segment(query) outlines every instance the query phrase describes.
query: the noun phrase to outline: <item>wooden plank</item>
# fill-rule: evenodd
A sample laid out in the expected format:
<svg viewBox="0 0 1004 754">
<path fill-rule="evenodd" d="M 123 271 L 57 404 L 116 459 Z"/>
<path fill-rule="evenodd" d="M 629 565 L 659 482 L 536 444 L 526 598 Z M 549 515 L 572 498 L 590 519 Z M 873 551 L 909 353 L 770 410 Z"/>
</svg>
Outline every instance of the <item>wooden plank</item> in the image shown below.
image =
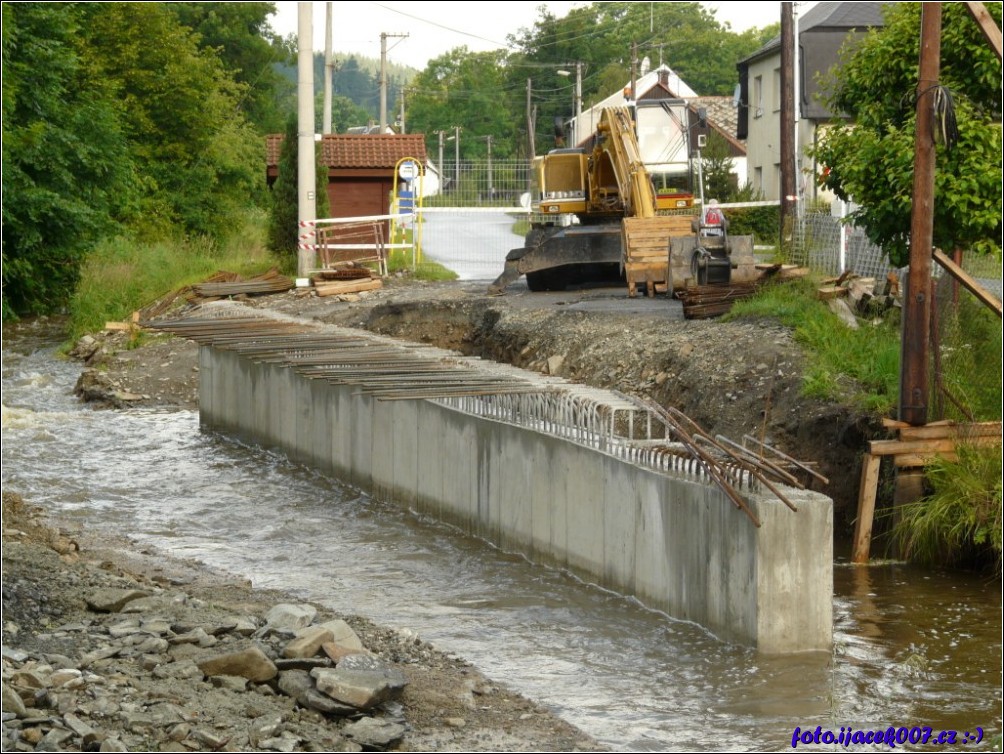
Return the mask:
<svg viewBox="0 0 1004 754">
<path fill-rule="evenodd" d="M 325 296 L 346 294 L 374 290 L 382 287 L 383 284 L 381 279 L 364 279 L 342 282 L 321 282 L 314 285 L 318 296 Z"/>
<path fill-rule="evenodd" d="M 947 439 L 928 439 L 915 441 L 885 440 L 873 441 L 869 442 L 869 452 L 876 455 L 896 455 L 913 453 L 926 454 L 935 454 L 941 452 L 949 452 L 954 450 L 954 441 Z"/>
<path fill-rule="evenodd" d="M 999 60 L 1002 58 L 1002 35 L 1001 30 L 997 28 L 995 21 L 985 8 L 985 4 L 981 2 L 966 2 L 967 9 L 978 25 L 987 41 L 996 53 Z"/>
<path fill-rule="evenodd" d="M 943 424 L 914 427 L 907 426 L 899 430 L 899 439 L 905 441 L 932 439 L 955 439 L 963 441 L 971 437 L 995 437 L 1000 438 L 1002 434 L 1002 426 L 1000 422 L 984 422 L 980 423 Z"/>
<path fill-rule="evenodd" d="M 893 456 L 894 465 L 898 468 L 918 468 L 926 466 L 939 459 L 949 461 L 958 461 L 958 454 L 954 452 L 942 452 L 934 454 L 906 454 Z"/>
<path fill-rule="evenodd" d="M 933 257 L 939 264 L 1000 318 L 1002 317 L 1002 303 L 999 299 L 984 288 L 942 251 L 934 248 Z"/>
<path fill-rule="evenodd" d="M 828 300 L 846 296 L 848 292 L 846 288 L 837 286 L 823 286 L 817 290 L 817 298 L 820 300 Z"/>
<path fill-rule="evenodd" d="M 869 442 L 869 449 L 872 454 L 884 456 L 888 455 L 919 454 L 923 455 L 955 452 L 960 441 L 950 439 L 931 439 L 907 441 L 893 440 L 882 440 Z M 966 438 L 961 444 L 988 446 L 1001 443 L 1001 438 L 994 436 L 977 436 Z"/>
<path fill-rule="evenodd" d="M 866 455 L 863 461 L 859 490 L 858 509 L 853 541 L 852 562 L 856 564 L 867 564 L 869 558 L 871 537 L 873 524 L 881 457 L 876 455 Z"/>
</svg>

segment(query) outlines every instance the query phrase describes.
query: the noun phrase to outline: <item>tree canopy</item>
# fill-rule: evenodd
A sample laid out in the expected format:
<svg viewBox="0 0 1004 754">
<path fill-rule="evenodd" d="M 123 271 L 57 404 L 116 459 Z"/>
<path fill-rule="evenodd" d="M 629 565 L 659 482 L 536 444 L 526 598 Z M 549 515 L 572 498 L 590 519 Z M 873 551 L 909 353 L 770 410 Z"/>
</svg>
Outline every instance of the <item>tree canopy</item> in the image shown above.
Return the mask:
<svg viewBox="0 0 1004 754">
<path fill-rule="evenodd" d="M 533 25 L 508 38 L 511 52 L 473 53 L 462 46 L 434 60 L 409 85 L 408 128 L 430 135 L 428 149 L 435 150 L 434 132 L 459 126 L 477 136 L 493 136 L 493 155 L 522 155 L 526 144 L 528 79 L 537 145 L 551 144 L 550 132 L 555 119 L 568 120 L 573 114 L 576 63 L 581 73 L 583 105 L 584 109 L 623 87 L 631 79 L 632 51 L 637 50 L 637 66 L 647 56 L 652 66 L 665 62 L 700 95 L 731 95 L 737 80 L 736 62 L 756 50 L 776 32 L 776 25 L 737 34 L 717 20 L 712 12 L 697 2 L 652 3 L 594 2 L 558 18 L 542 6 Z M 463 143 L 463 158 L 481 157 L 485 149 L 483 139 L 468 138 Z"/>
<path fill-rule="evenodd" d="M 813 153 L 824 167 L 822 183 L 839 197 L 859 204 L 852 218 L 898 267 L 908 263 L 911 215 L 921 4 L 897 3 L 885 7 L 885 27 L 873 30 L 845 55 L 829 80 L 833 111 L 846 113 L 850 119 L 826 131 Z M 959 136 L 953 147 L 937 146 L 934 221 L 934 245 L 940 248 L 1000 254 L 1001 226 L 1001 63 L 962 4 L 944 3 L 939 84 L 953 104 Z M 999 28 L 1001 21 L 1001 4 L 986 4 Z"/>
<path fill-rule="evenodd" d="M 264 143 L 240 111 L 249 87 L 237 82 L 214 48 L 200 46 L 200 36 L 184 25 L 168 5 L 152 3 L 4 3 L 3 8 L 3 314 L 45 311 L 59 306 L 72 291 L 83 258 L 100 236 L 124 232 L 151 238 L 182 234 L 226 235 L 233 216 L 263 191 Z"/>
</svg>

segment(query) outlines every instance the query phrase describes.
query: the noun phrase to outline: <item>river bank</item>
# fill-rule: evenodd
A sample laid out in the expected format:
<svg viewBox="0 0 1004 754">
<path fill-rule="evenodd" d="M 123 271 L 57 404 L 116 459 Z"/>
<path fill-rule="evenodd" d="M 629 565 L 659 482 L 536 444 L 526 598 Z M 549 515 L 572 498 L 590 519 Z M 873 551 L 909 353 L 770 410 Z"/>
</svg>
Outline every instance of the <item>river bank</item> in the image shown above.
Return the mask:
<svg viewBox="0 0 1004 754">
<path fill-rule="evenodd" d="M 400 749 L 419 751 L 591 751 L 601 747 L 547 710 L 487 678 L 462 659 L 443 654 L 411 632 L 385 629 L 357 616 L 338 616 L 284 593 L 252 588 L 249 582 L 106 534 L 53 526 L 42 510 L 5 491 L 3 497 L 3 675 L 4 751 L 348 751 Z M 346 678 L 333 677 L 340 667 Z"/>
<path fill-rule="evenodd" d="M 342 613 L 377 616 L 378 625 L 414 626 L 474 663 L 496 688 L 518 688 L 616 750 L 778 750 L 790 742 L 793 726 L 925 723 L 957 728 L 973 724 L 999 731 L 1000 680 L 985 659 L 1000 647 L 999 587 L 883 562 L 865 570 L 836 566 L 834 574 L 834 653 L 769 659 L 717 640 L 698 628 L 646 612 L 630 601 L 576 584 L 470 541 L 454 548 L 457 533 L 415 524 L 394 505 L 363 499 L 335 503 L 343 490 L 283 461 L 198 432 L 197 416 L 174 408 L 195 405 L 195 346 L 173 338 L 140 336 L 142 347 L 130 349 L 128 333 L 96 334 L 90 366 L 118 395 L 106 395 L 139 411 L 93 410 L 70 396 L 80 366 L 46 361 L 28 364 L 5 387 L 5 473 L 50 510 L 59 510 L 68 533 L 88 550 L 82 532 L 128 531 L 134 536 L 124 551 L 157 556 L 157 544 L 266 584 L 297 589 L 261 603 L 253 613 L 259 622 L 279 602 L 349 605 Z M 798 362 L 788 334 L 775 327 L 678 322 L 644 302 L 642 314 L 592 309 L 608 302 L 577 293 L 487 300 L 469 285 L 391 286 L 357 301 L 335 301 L 285 294 L 247 302 L 298 316 L 362 327 L 480 355 L 494 348 L 527 367 L 584 379 L 610 380 L 633 392 L 661 388 L 693 406 L 713 432 L 762 426 L 766 407 L 768 435 L 782 437 L 785 425 L 805 416 L 842 416 L 837 410 L 782 399 L 798 381 Z M 510 706 L 501 732 L 521 736 L 526 711 Z M 88 614 L 97 636 L 132 616 Z M 757 353 L 769 354 L 784 376 L 764 374 Z M 340 572 L 377 549 L 378 571 L 368 562 L 351 574 Z M 456 581 L 462 588 L 429 593 L 424 587 Z M 155 583 L 200 599 L 187 584 Z M 463 728 L 445 728 L 450 735 L 472 733 L 471 717 Z M 779 414 L 778 405 L 799 406 L 798 416 Z M 358 530 L 378 521 L 378 538 Z M 426 570 L 422 559 L 435 557 L 443 562 Z M 41 447 L 38 452 L 21 452 L 19 442 Z M 507 740 L 496 747 L 512 751 L 521 744 Z M 474 737 L 459 745 L 478 747 Z M 416 549 L 417 537 L 432 537 Z M 400 747 L 418 746 L 406 737 Z"/>
</svg>

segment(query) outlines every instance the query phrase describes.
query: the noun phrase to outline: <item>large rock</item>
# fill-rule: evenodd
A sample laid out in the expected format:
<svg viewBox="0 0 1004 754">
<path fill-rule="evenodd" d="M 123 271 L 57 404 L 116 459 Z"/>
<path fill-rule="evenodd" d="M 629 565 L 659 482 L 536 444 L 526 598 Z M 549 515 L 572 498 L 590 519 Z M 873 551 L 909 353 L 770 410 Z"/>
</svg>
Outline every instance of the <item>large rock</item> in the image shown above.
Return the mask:
<svg viewBox="0 0 1004 754">
<path fill-rule="evenodd" d="M 27 713 L 25 705 L 19 694 L 18 694 L 5 683 L 2 683 L 2 711 L 6 713 L 12 713 L 19 717 L 25 717 Z"/>
<path fill-rule="evenodd" d="M 333 633 L 322 626 L 309 626 L 296 632 L 296 637 L 284 647 L 282 654 L 287 658 L 307 658 L 316 655 L 322 644 L 333 641 Z"/>
<path fill-rule="evenodd" d="M 134 589 L 102 588 L 91 592 L 86 598 L 86 603 L 91 610 L 97 612 L 118 612 L 131 601 L 148 596 L 148 592 Z"/>
<path fill-rule="evenodd" d="M 297 701 L 301 706 L 319 711 L 323 713 L 345 716 L 357 713 L 356 707 L 341 703 L 330 697 L 318 691 L 309 673 L 302 670 L 291 670 L 279 673 L 278 687 L 281 691 Z"/>
<path fill-rule="evenodd" d="M 289 629 L 294 631 L 309 626 L 317 615 L 316 608 L 308 604 L 278 604 L 269 610 L 265 617 L 267 627 L 274 629 Z"/>
<path fill-rule="evenodd" d="M 252 646 L 245 650 L 212 656 L 198 662 L 198 667 L 207 675 L 227 675 L 243 677 L 255 682 L 263 682 L 273 679 L 277 674 L 277 669 L 270 659 L 258 647 Z"/>
<path fill-rule="evenodd" d="M 353 630 L 344 620 L 336 619 L 318 625 L 330 631 L 333 636 L 330 641 L 346 649 L 361 651 L 365 651 L 363 644 L 357 635 Z"/>
<path fill-rule="evenodd" d="M 367 749 L 385 750 L 396 746 L 404 736 L 406 729 L 404 725 L 394 722 L 367 717 L 345 725 L 342 731 L 343 735 Z"/>
<path fill-rule="evenodd" d="M 363 710 L 367 710 L 398 695 L 407 682 L 402 673 L 375 657 L 368 655 L 358 654 L 343 658 L 335 669 L 318 668 L 311 671 L 319 690 L 337 701 Z"/>
</svg>

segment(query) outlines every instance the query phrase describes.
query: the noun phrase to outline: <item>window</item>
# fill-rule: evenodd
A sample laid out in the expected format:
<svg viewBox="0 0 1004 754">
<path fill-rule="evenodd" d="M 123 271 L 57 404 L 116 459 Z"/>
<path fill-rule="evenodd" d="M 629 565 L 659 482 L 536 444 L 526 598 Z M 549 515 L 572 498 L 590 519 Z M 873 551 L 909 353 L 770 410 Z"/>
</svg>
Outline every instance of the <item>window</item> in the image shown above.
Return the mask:
<svg viewBox="0 0 1004 754">
<path fill-rule="evenodd" d="M 755 167 L 754 172 L 754 188 L 762 192 L 763 190 L 763 171 L 762 167 Z"/>
<path fill-rule="evenodd" d="M 753 101 L 755 110 L 754 113 L 754 117 L 759 119 L 763 114 L 763 87 L 762 76 L 756 76 L 754 79 L 754 84 Z"/>
<path fill-rule="evenodd" d="M 781 108 L 781 68 L 775 68 L 773 72 L 773 89 L 771 93 L 772 105 L 773 112 L 778 112 Z"/>
</svg>

